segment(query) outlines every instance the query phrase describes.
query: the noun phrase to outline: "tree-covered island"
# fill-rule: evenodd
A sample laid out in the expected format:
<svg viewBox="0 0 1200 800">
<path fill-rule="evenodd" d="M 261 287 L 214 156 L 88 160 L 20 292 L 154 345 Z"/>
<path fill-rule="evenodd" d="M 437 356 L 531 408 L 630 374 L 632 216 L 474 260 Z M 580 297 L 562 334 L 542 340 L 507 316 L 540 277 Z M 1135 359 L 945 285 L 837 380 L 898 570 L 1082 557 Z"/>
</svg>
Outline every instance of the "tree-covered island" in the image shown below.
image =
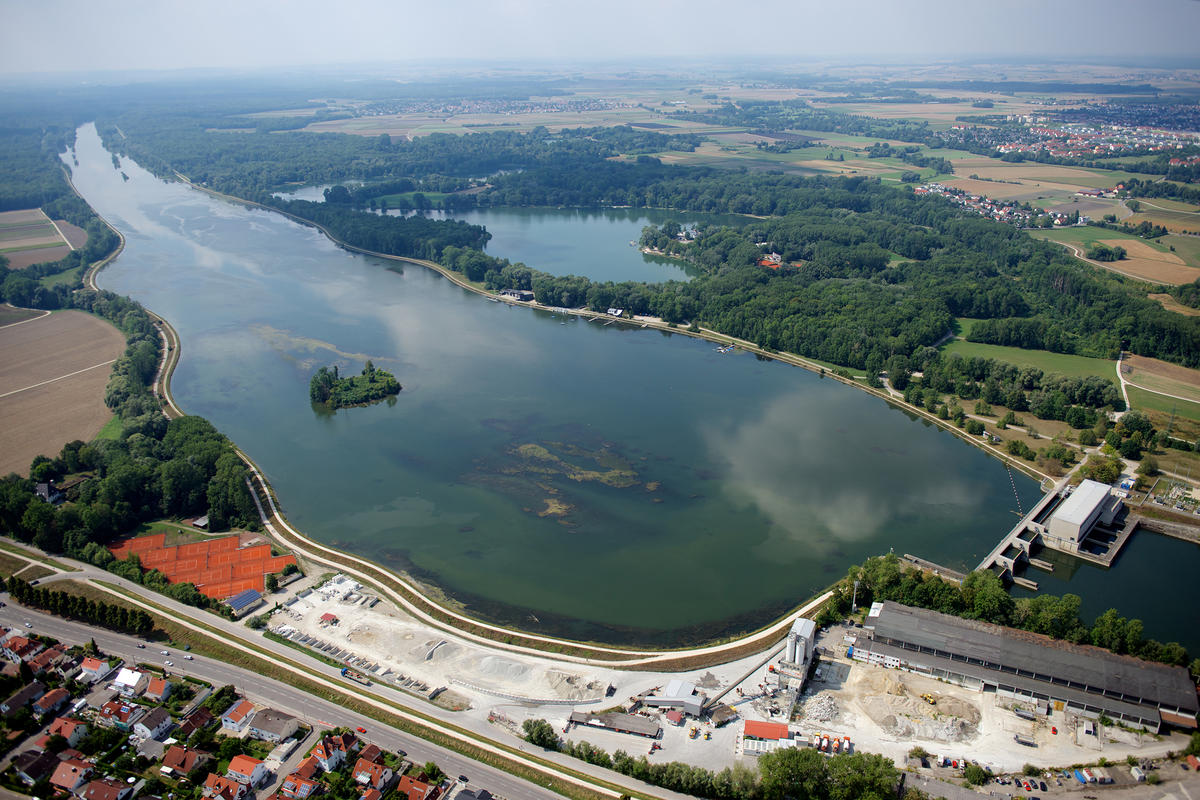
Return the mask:
<svg viewBox="0 0 1200 800">
<path fill-rule="evenodd" d="M 375 368 L 371 360 L 367 360 L 365 366 L 360 375 L 347 377 L 339 377 L 337 365 L 330 368 L 322 366 L 314 375 L 310 383 L 310 397 L 312 402 L 322 404 L 332 409 L 369 404 L 398 394 L 402 388 L 392 373 Z"/>
</svg>

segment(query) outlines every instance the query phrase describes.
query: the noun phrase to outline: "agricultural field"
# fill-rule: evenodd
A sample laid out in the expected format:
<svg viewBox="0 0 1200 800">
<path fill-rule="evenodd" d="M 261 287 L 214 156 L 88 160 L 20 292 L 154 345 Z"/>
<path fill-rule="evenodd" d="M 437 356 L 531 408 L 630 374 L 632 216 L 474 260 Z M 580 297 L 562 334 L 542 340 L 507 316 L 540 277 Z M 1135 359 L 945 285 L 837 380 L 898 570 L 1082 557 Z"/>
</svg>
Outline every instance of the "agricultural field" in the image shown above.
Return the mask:
<svg viewBox="0 0 1200 800">
<path fill-rule="evenodd" d="M 107 322 L 79 311 L 63 311 L 0 328 L 0 419 L 4 420 L 3 445 L 0 449 L 0 475 L 12 472 L 26 474 L 34 455 L 56 455 L 64 443 L 77 439 L 90 440 L 113 417 L 103 400 L 111 364 L 125 350 L 124 336 Z"/>
<path fill-rule="evenodd" d="M 22 321 L 45 315 L 45 312 L 32 309 L 14 307 L 6 303 L 0 305 L 0 328 Z"/>
<path fill-rule="evenodd" d="M 1200 404 L 1174 398 L 1131 386 L 1127 388 L 1130 400 L 1132 408 L 1146 411 L 1154 421 L 1156 413 L 1161 416 L 1161 422 L 1156 422 L 1156 427 L 1166 428 L 1171 417 L 1175 417 L 1176 423 L 1172 426 L 1177 435 L 1182 435 L 1178 432 L 1180 419 L 1185 419 L 1200 424 Z"/>
<path fill-rule="evenodd" d="M 1125 247 L 1129 257 L 1116 262 L 1089 262 L 1115 272 L 1152 283 L 1179 284 L 1191 282 L 1200 277 L 1200 246 L 1193 249 L 1188 241 L 1182 248 L 1170 242 L 1148 240 L 1095 226 L 1080 226 L 1042 231 L 1030 231 L 1031 235 L 1068 245 L 1077 256 L 1083 258 L 1085 250 L 1097 244 Z M 1166 239 L 1179 240 L 1188 237 L 1162 237 Z"/>
<path fill-rule="evenodd" d="M 1137 355 L 1129 355 L 1121 360 L 1122 373 L 1127 383 L 1152 391 L 1190 401 L 1200 404 L 1200 370 L 1191 369 L 1164 361 Z"/>
<path fill-rule="evenodd" d="M 10 269 L 23 269 L 34 264 L 61 259 L 77 246 L 62 235 L 46 215 L 39 209 L 0 212 L 0 253 L 8 259 Z M 87 233 L 72 225 L 73 229 L 82 235 L 85 242 Z"/>
<path fill-rule="evenodd" d="M 1174 233 L 1200 233 L 1200 206 L 1160 198 L 1146 199 L 1139 198 L 1140 210 L 1131 217 L 1129 221 L 1134 224 L 1146 221 L 1166 228 Z"/>
<path fill-rule="evenodd" d="M 1020 367 L 1033 367 L 1046 372 L 1072 377 L 1096 376 L 1116 381 L 1116 362 L 1111 360 L 1050 352 L 1043 350 L 1032 350 L 973 342 L 957 339 L 942 347 L 945 354 L 957 354 L 967 357 L 989 358 L 1014 364 Z"/>
<path fill-rule="evenodd" d="M 859 103 L 821 103 L 819 99 L 814 99 L 811 104 L 830 111 L 888 119 L 928 120 L 932 127 L 948 127 L 956 123 L 956 117 L 986 114 L 1010 114 L 1014 115 L 1034 113 L 1045 107 L 1034 105 L 1025 100 L 1009 95 L 989 95 L 985 98 L 994 102 L 994 107 L 989 109 L 975 108 L 971 102 L 939 103 L 918 102 L 910 103 L 863 102 Z"/>
</svg>

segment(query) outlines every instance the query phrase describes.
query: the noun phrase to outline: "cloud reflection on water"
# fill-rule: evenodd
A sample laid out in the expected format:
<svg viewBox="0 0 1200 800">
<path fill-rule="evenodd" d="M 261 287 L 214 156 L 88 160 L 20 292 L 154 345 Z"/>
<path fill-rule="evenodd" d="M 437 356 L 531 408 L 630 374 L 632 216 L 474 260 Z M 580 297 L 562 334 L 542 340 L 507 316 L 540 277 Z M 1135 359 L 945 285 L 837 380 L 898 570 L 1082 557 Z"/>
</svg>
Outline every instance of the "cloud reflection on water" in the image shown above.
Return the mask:
<svg viewBox="0 0 1200 800">
<path fill-rule="evenodd" d="M 725 427 L 713 426 L 703 433 L 712 459 L 730 464 L 723 490 L 732 502 L 757 508 L 771 522 L 771 534 L 758 548 L 760 556 L 794 560 L 810 555 L 821 557 L 844 543 L 862 542 L 878 536 L 889 521 L 917 513 L 941 517 L 968 512 L 978 495 L 968 479 L 939 469 L 935 436 L 925 430 L 892 443 L 881 439 L 889 426 L 881 424 L 877 408 L 873 417 L 864 415 L 850 427 L 831 430 L 825 421 L 845 418 L 847 403 L 865 400 L 846 395 L 853 390 L 832 383 L 775 398 L 759 415 Z M 906 485 L 898 494 L 893 487 L 900 481 Z"/>
</svg>

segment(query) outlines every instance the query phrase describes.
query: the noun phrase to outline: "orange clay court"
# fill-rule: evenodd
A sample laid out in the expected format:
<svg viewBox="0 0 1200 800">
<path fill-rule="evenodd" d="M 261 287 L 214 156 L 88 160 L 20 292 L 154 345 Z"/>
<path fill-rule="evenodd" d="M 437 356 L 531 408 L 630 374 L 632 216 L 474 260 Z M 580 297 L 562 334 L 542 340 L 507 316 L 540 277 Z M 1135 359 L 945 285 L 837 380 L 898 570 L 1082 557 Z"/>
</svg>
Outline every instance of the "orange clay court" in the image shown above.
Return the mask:
<svg viewBox="0 0 1200 800">
<path fill-rule="evenodd" d="M 166 545 L 166 534 L 155 534 L 126 540 L 109 548 L 116 558 L 124 559 L 133 554 L 137 555 L 144 569 L 158 569 L 172 583 L 193 583 L 202 594 L 215 599 L 222 600 L 248 589 L 264 591 L 264 575 L 271 573 L 280 573 L 288 564 L 297 565 L 293 555 L 273 556 L 269 543 L 240 547 L 240 537 L 234 535 L 203 541 L 171 546 Z"/>
</svg>

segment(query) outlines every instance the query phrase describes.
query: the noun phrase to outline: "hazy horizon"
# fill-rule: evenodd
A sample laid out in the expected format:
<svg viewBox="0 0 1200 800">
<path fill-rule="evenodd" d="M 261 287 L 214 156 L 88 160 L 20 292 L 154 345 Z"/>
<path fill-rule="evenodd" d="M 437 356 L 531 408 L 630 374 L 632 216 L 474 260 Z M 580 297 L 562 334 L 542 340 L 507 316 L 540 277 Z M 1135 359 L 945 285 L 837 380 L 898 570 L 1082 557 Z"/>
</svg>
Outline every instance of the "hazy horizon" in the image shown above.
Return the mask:
<svg viewBox="0 0 1200 800">
<path fill-rule="evenodd" d="M 952 0 L 858 0 L 837 5 L 773 0 L 744 8 L 709 0 L 615 1 L 591 7 L 545 0 L 471 0 L 450 4 L 353 0 L 337 6 L 316 0 L 210 0 L 204 3 L 143 0 L 101 0 L 85 5 L 59 0 L 0 0 L 0 76 L 8 79 L 51 73 L 103 73 L 272 70 L 358 67 L 414 64 L 529 65 L 679 61 L 691 65 L 755 61 L 862 61 L 867 63 L 1014 60 L 1114 63 L 1146 67 L 1200 59 L 1195 33 L 1200 27 L 1200 3 L 1196 0 L 1146 0 L 1135 7 L 1117 0 L 1103 0 L 1053 7 L 1031 0 L 988 5 Z"/>
</svg>

